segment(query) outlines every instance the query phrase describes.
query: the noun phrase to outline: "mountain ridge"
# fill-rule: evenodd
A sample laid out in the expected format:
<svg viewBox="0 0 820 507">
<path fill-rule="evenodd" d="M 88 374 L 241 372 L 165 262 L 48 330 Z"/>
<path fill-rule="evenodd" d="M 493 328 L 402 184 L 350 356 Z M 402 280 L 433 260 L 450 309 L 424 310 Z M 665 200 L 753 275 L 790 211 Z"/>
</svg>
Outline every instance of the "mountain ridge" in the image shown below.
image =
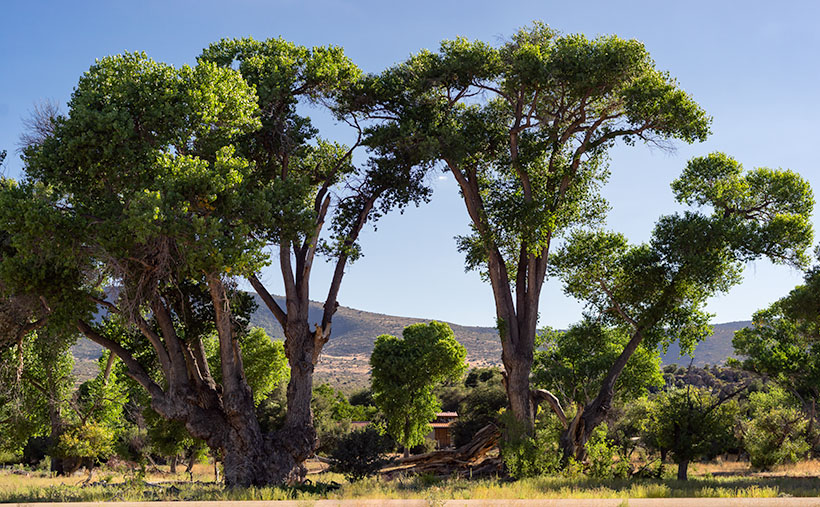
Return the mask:
<svg viewBox="0 0 820 507">
<path fill-rule="evenodd" d="M 369 374 L 368 360 L 377 336 L 384 334 L 400 336 L 404 327 L 412 324 L 430 322 L 430 319 L 394 316 L 339 306 L 333 320 L 331 338 L 325 346 L 316 371 L 317 380 L 328 382 L 338 388 L 351 389 L 367 385 Z M 681 355 L 677 344 L 672 344 L 662 356 L 663 364 L 693 364 L 697 366 L 723 364 L 728 357 L 734 357 L 731 341 L 734 331 L 750 325 L 750 320 L 713 324 L 714 333 L 697 346 L 692 357 Z M 443 321 L 452 327 L 456 339 L 467 348 L 467 360 L 471 366 L 493 366 L 501 364 L 501 345 L 495 327 L 466 326 Z M 101 348 L 83 337 L 72 349 L 77 363 L 78 376 L 87 378 L 93 375 L 93 362 L 100 356 Z M 258 307 L 250 319 L 252 325 L 262 327 L 272 339 L 284 340 L 284 336 L 280 325 L 258 296 L 254 294 Z M 322 303 L 310 302 L 309 323 L 321 322 Z M 284 307 L 284 297 L 274 296 L 278 303 Z"/>
</svg>

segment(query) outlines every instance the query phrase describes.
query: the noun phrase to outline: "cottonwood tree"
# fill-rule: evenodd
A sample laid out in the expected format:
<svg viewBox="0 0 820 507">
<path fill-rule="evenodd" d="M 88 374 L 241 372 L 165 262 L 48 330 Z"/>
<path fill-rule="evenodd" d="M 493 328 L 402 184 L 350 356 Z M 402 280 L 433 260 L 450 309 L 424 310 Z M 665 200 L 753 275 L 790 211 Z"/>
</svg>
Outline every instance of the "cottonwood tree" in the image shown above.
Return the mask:
<svg viewBox="0 0 820 507">
<path fill-rule="evenodd" d="M 55 119 L 49 132 L 25 151 L 26 179 L 22 184 L 7 183 L 4 225 L 19 245 L 3 264 L 22 264 L 37 276 L 26 280 L 3 268 L 16 295 L 35 295 L 49 304 L 49 322 L 63 309 L 76 329 L 122 358 L 130 376 L 150 392 L 152 408 L 165 418 L 183 422 L 189 432 L 223 454 L 226 482 L 231 485 L 280 483 L 304 477 L 303 461 L 317 446 L 309 407 L 313 366 L 330 332 L 330 321 L 346 263 L 359 253 L 355 241 L 364 223 L 391 208 L 428 195 L 409 163 L 398 164 L 393 157 L 374 155 L 363 169 L 350 164 L 350 148 L 316 139 L 308 120 L 294 113 L 301 99 L 331 101 L 333 86 L 349 85 L 358 72 L 338 48 L 308 50 L 280 41 L 244 41 L 225 41 L 208 49 L 195 67 L 172 68 L 137 54 L 102 59 L 83 76 L 70 101 L 68 114 Z M 232 288 L 233 277 L 247 277 L 286 328 L 285 352 L 291 365 L 286 426 L 267 435 L 260 430 L 240 351 L 241 325 L 236 324 L 239 293 Z M 128 347 L 106 335 L 90 318 L 100 308 L 119 315 L 138 330 L 157 358 L 163 375 L 156 379 Z M 307 316 L 309 274 L 318 249 L 334 254 L 337 264 L 322 325 L 310 331 Z M 255 275 L 268 261 L 267 245 L 278 245 L 288 300 L 285 311 L 277 306 Z M 209 313 L 219 344 L 219 375 L 214 375 L 205 355 L 203 335 L 188 316 L 197 312 Z M 61 253 L 55 276 L 44 276 L 40 254 L 45 251 Z M 105 298 L 103 283 L 121 288 L 115 298 Z M 319 238 L 325 220 L 332 224 L 330 238 Z"/>
<path fill-rule="evenodd" d="M 386 122 L 380 127 L 385 136 L 399 131 L 417 145 L 417 150 L 441 164 L 455 177 L 470 218 L 472 234 L 459 239 L 459 247 L 466 255 L 468 268 L 479 269 L 492 286 L 510 407 L 516 419 L 533 432 L 534 406 L 530 382 L 541 292 L 553 239 L 571 226 L 599 221 L 606 208 L 597 191 L 608 175 L 605 163 L 607 150 L 617 142 L 663 145 L 666 140 L 701 141 L 707 136 L 710 119 L 667 73 L 657 69 L 642 43 L 611 36 L 589 39 L 582 35 L 561 35 L 540 22 L 520 31 L 500 47 L 459 39 L 443 42 L 438 52 L 424 51 L 379 76 L 381 95 L 370 95 L 367 105 Z"/>
<path fill-rule="evenodd" d="M 565 456 L 583 457 L 585 443 L 596 426 L 602 422 L 610 409 L 621 377 L 629 361 L 641 347 L 650 350 L 676 341 L 686 351 L 710 334 L 709 315 L 704 310 L 706 299 L 737 284 L 745 262 L 765 256 L 774 263 L 800 266 L 806 262 L 806 251 L 812 242 L 811 213 L 814 201 L 808 183 L 793 171 L 759 168 L 745 172 L 738 162 L 724 154 L 717 153 L 691 160 L 681 176 L 671 185 L 679 202 L 700 207 L 703 211 L 692 211 L 661 217 L 648 243 L 633 246 L 620 234 L 598 231 L 580 231 L 571 235 L 567 243 L 553 258 L 553 268 L 563 278 L 566 293 L 586 302 L 591 313 L 602 322 L 619 329 L 629 337 L 609 366 L 596 394 L 569 422 L 561 440 Z"/>
<path fill-rule="evenodd" d="M 807 433 L 811 434 L 814 430 L 817 416 L 816 407 L 820 391 L 820 269 L 815 267 L 807 271 L 804 284 L 797 287 L 768 308 L 755 313 L 752 320 L 753 326 L 737 331 L 732 342 L 736 352 L 745 358 L 738 362 L 740 367 L 771 379 L 798 399 L 809 418 Z"/>
<path fill-rule="evenodd" d="M 205 49 L 199 60 L 214 62 L 224 67 L 235 67 L 258 92 L 261 128 L 241 137 L 237 143 L 239 153 L 254 163 L 253 177 L 258 187 L 275 189 L 288 205 L 278 205 L 275 219 L 263 214 L 255 223 L 257 237 L 272 245 L 277 254 L 285 298 L 284 307 L 277 303 L 256 271 L 247 278 L 282 327 L 290 369 L 285 426 L 281 431 L 288 435 L 284 442 L 300 475 L 305 473 L 301 464 L 318 446 L 311 410 L 311 396 L 314 369 L 323 347 L 331 336 L 332 318 L 338 306 L 338 296 L 347 265 L 362 255 L 357 240 L 363 228 L 391 209 L 427 199 L 429 192 L 422 179 L 426 168 L 412 147 L 386 152 L 384 146 L 393 142 L 395 134 L 376 138 L 365 131 L 365 123 L 374 121 L 360 107 L 361 98 L 380 86 L 378 82 L 361 83 L 361 72 L 345 55 L 341 48 L 332 46 L 309 49 L 277 39 L 258 41 L 251 39 L 222 40 Z M 351 127 L 355 140 L 349 147 L 322 139 L 303 109 L 306 104 L 325 107 L 338 121 Z M 317 255 L 323 255 L 334 264 L 334 272 L 323 301 L 323 312 L 320 322 L 309 321 L 311 272 Z M 352 155 L 366 137 L 369 141 L 371 157 L 362 166 L 353 164 Z"/>
<path fill-rule="evenodd" d="M 275 435 L 263 435 L 254 414 L 253 396 L 245 376 L 239 344 L 239 327 L 231 310 L 231 276 L 252 275 L 266 261 L 261 246 L 241 217 L 251 214 L 273 213 L 270 208 L 281 199 L 271 190 L 250 185 L 252 163 L 235 155 L 234 137 L 259 128 L 257 96 L 237 72 L 204 62 L 179 69 L 150 60 L 143 54 L 129 54 L 101 59 L 81 79 L 69 103 L 67 115 L 55 119 L 53 133 L 25 151 L 25 181 L 20 184 L 7 183 L 3 196 L 3 229 L 9 231 L 14 250 L 3 258 L 2 282 L 16 289 L 15 294 L 35 294 L 50 308 L 49 323 L 60 313 L 82 333 L 123 360 L 129 376 L 149 392 L 152 408 L 165 418 L 183 422 L 190 433 L 223 453 L 228 485 L 266 484 L 286 480 L 293 469 L 292 459 L 286 455 L 287 440 Z M 149 344 L 160 365 L 161 375 L 154 379 L 129 347 L 92 320 L 93 313 L 102 309 L 118 315 L 140 331 L 140 339 Z M 201 335 L 186 326 L 189 314 L 204 304 L 219 342 L 221 385 L 217 385 L 207 361 Z M 41 257 L 48 252 L 59 252 L 61 264 L 43 263 Z M 117 296 L 106 298 L 102 286 L 118 286 Z M 11 269 L 17 264 L 27 269 L 25 280 Z"/>
<path fill-rule="evenodd" d="M 466 368 L 466 349 L 456 339 L 449 325 L 434 321 L 427 324 L 414 324 L 405 328 L 401 338 L 389 335 L 382 335 L 377 338 L 370 360 L 373 397 L 376 406 L 385 414 L 388 433 L 404 446 L 405 457 L 409 455 L 410 448 L 423 442 L 425 436 L 430 430 L 429 424 L 440 409 L 440 403 L 434 392 L 435 386 L 447 380 L 458 380 Z"/>
</svg>

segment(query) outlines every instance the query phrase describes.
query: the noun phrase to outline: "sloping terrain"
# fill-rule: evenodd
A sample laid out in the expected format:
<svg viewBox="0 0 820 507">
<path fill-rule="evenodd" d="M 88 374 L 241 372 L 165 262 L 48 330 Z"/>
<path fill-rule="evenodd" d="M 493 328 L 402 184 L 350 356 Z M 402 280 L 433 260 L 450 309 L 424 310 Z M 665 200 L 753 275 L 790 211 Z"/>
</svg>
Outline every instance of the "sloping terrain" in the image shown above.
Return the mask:
<svg viewBox="0 0 820 507">
<path fill-rule="evenodd" d="M 368 360 L 376 337 L 382 334 L 401 335 L 403 328 L 411 324 L 429 321 L 425 319 L 400 317 L 368 312 L 340 306 L 334 316 L 332 335 L 324 350 L 317 372 L 317 380 L 328 382 L 337 387 L 347 390 L 366 385 L 369 374 Z M 472 366 L 500 365 L 501 348 L 496 329 L 487 327 L 465 326 L 450 324 L 458 341 L 464 345 L 468 353 L 467 359 Z M 714 325 L 714 334 L 698 345 L 695 351 L 693 364 L 697 366 L 723 364 L 733 353 L 731 342 L 734 331 L 750 325 L 749 320 Z M 95 373 L 94 361 L 100 356 L 100 346 L 82 338 L 72 349 L 76 360 L 76 373 L 85 380 Z M 253 325 L 261 327 L 274 339 L 284 339 L 283 333 L 277 321 L 257 297 L 258 308 L 251 320 Z M 688 356 L 681 356 L 677 345 L 673 344 L 663 356 L 663 363 L 687 365 L 693 360 Z M 310 320 L 317 323 L 321 320 L 322 306 L 312 302 L 310 310 Z M 284 306 L 283 298 L 276 298 Z"/>
</svg>

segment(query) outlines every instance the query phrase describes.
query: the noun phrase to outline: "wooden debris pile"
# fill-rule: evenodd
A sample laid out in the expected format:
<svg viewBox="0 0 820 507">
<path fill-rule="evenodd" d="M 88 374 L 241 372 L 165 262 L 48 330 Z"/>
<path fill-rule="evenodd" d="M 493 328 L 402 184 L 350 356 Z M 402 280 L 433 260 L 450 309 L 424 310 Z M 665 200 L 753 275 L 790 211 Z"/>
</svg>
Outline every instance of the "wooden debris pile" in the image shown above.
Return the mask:
<svg viewBox="0 0 820 507">
<path fill-rule="evenodd" d="M 426 473 L 444 477 L 456 476 L 467 477 L 494 475 L 502 471 L 502 464 L 497 452 L 490 452 L 496 450 L 501 434 L 500 430 L 495 424 L 489 424 L 477 432 L 470 442 L 456 449 L 441 450 L 399 459 L 397 465 L 383 469 L 381 473 L 389 477 L 399 474 L 422 474 Z"/>
</svg>

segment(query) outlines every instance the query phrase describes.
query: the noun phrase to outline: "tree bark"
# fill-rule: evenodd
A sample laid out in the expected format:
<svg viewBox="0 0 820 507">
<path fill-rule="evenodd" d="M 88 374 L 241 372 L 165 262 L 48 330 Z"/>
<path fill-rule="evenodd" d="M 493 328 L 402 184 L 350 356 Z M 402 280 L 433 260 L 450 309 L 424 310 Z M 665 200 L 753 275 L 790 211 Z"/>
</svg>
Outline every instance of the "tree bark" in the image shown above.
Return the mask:
<svg viewBox="0 0 820 507">
<path fill-rule="evenodd" d="M 505 372 L 505 386 L 511 411 L 521 427 L 506 432 L 505 439 L 519 436 L 514 434 L 532 435 L 534 430 L 535 408 L 531 398 L 529 378 L 533 361 L 532 355 L 518 354 L 518 357 L 511 357 L 504 360 Z"/>
<path fill-rule="evenodd" d="M 215 312 L 214 321 L 218 337 L 223 382 L 221 388 L 214 383 L 207 369 L 203 369 L 188 345 L 178 338 L 164 304 L 159 298 L 151 304 L 158 319 L 163 341 L 155 335 L 152 342 L 167 352 L 170 362 L 166 388 L 156 383 L 127 349 L 103 335 L 86 322 L 78 321 L 78 329 L 93 341 L 109 349 L 122 359 L 127 368 L 127 374 L 147 390 L 151 398 L 151 407 L 166 419 L 183 422 L 191 435 L 202 439 L 221 456 L 224 468 L 224 479 L 227 486 L 259 486 L 288 483 L 303 477 L 298 461 L 306 458 L 303 442 L 315 442 L 315 434 L 311 426 L 306 430 L 300 426 L 304 420 L 304 411 L 294 410 L 281 434 L 263 435 L 257 419 L 251 391 L 245 378 L 241 354 L 235 330 L 226 288 L 220 277 L 212 274 L 206 277 Z M 300 387 L 297 391 L 306 393 L 309 412 L 311 368 L 308 373 L 308 386 L 305 390 L 304 371 L 295 367 L 291 383 Z M 154 332 L 144 327 L 143 334 Z M 295 355 L 290 354 L 292 368 Z M 307 437 L 298 438 L 306 433 Z"/>
<path fill-rule="evenodd" d="M 688 480 L 688 468 L 689 460 L 683 460 L 678 463 L 677 479 L 684 481 Z"/>
</svg>

